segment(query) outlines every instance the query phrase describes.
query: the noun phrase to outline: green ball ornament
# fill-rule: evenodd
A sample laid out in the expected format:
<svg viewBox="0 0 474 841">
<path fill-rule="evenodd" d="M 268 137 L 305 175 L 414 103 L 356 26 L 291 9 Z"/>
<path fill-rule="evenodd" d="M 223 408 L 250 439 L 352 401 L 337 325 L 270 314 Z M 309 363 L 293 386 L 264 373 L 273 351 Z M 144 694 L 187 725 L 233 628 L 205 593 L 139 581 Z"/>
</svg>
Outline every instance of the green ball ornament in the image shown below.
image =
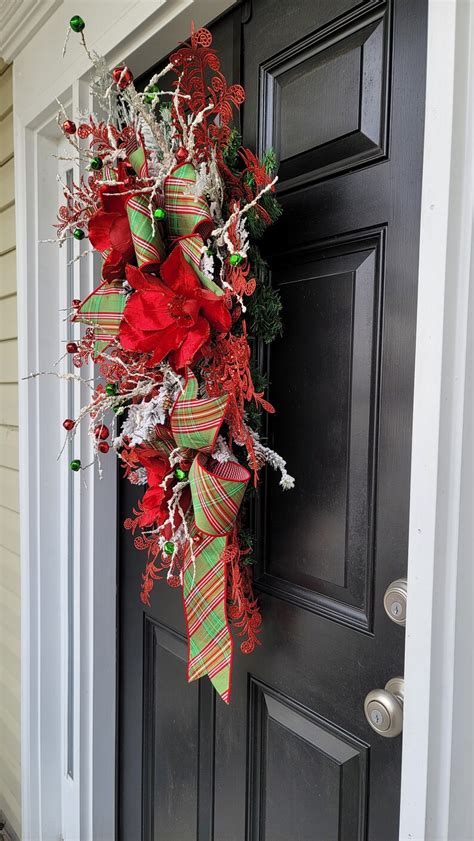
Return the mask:
<svg viewBox="0 0 474 841">
<path fill-rule="evenodd" d="M 74 32 L 78 33 L 82 32 L 85 27 L 85 23 L 81 16 L 77 15 L 73 15 L 70 20 L 70 27 Z"/>
<path fill-rule="evenodd" d="M 81 462 L 80 459 L 73 459 L 70 463 L 70 467 L 72 471 L 76 472 L 80 470 L 81 466 Z"/>
<path fill-rule="evenodd" d="M 109 396 L 115 396 L 117 393 L 118 389 L 116 384 L 114 383 L 107 383 L 105 387 L 106 394 Z"/>
<path fill-rule="evenodd" d="M 103 168 L 103 164 L 102 160 L 98 157 L 93 157 L 90 161 L 90 168 L 95 171 L 99 171 Z"/>
<path fill-rule="evenodd" d="M 166 217 L 166 211 L 162 208 L 156 208 L 154 212 L 154 218 L 160 221 L 164 220 Z"/>
<path fill-rule="evenodd" d="M 230 254 L 229 261 L 232 266 L 236 266 L 240 265 L 243 261 L 243 257 L 240 254 L 236 253 L 231 255 Z"/>
<path fill-rule="evenodd" d="M 186 479 L 188 475 L 188 473 L 184 470 L 183 469 L 179 467 L 175 469 L 174 474 L 176 478 L 180 481 L 182 481 Z"/>
<path fill-rule="evenodd" d="M 171 541 L 166 541 L 163 547 L 164 552 L 168 555 L 172 555 L 174 551 L 174 543 Z"/>
<path fill-rule="evenodd" d="M 156 97 L 155 96 L 160 90 L 158 86 L 156 85 L 151 85 L 146 92 L 144 97 L 144 101 L 148 104 L 152 104 L 154 101 Z"/>
<path fill-rule="evenodd" d="M 85 235 L 85 233 L 82 229 L 78 228 L 76 228 L 73 233 L 73 235 L 75 239 L 80 241 L 80 240 L 84 239 Z"/>
</svg>

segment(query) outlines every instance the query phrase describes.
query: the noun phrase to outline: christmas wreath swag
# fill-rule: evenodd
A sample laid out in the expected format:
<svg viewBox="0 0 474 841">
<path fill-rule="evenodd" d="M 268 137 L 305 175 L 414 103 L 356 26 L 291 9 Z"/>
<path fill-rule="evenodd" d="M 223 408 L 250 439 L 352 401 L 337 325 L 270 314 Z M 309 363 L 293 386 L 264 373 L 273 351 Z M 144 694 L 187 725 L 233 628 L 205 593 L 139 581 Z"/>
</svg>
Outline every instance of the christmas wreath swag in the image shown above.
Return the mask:
<svg viewBox="0 0 474 841">
<path fill-rule="evenodd" d="M 64 185 L 65 204 L 59 208 L 58 241 L 87 239 L 103 257 L 101 283 L 87 299 L 72 301 L 71 320 L 87 325 L 82 340 L 66 344 L 77 369 L 93 359 L 99 373 L 90 403 L 63 424 L 70 437 L 87 417 L 99 467 L 101 455 L 115 450 L 131 483 L 144 486 L 144 495 L 124 525 L 133 532 L 136 547 L 147 553 L 140 598 L 148 605 L 154 582 L 164 576 L 170 586 L 182 588 L 188 643 L 188 680 L 207 674 L 224 702 L 230 699 L 233 644 L 229 622 L 237 627 L 243 653 L 250 653 L 258 642 L 261 617 L 251 588 L 252 543 L 242 510 L 265 462 L 280 470 L 282 488 L 294 486 L 281 457 L 263 444 L 258 433 L 261 413 L 275 411 L 264 398 L 265 382 L 253 368 L 247 333 L 267 343 L 281 332 L 279 296 L 267 283 L 263 263 L 254 242 L 282 211 L 275 197 L 275 156 L 270 150 L 261 161 L 241 144 L 237 132 L 230 128 L 233 107 L 239 108 L 245 96 L 241 85 L 227 85 L 208 30 L 193 31 L 189 42 L 176 51 L 162 72 L 153 76 L 142 93 L 136 90 L 131 71 L 123 65 L 109 71 L 103 58 L 88 50 L 83 32 L 85 22 L 75 14 L 68 30 L 79 33 L 93 66 L 91 89 L 104 120 L 90 114 L 76 125 L 61 107 L 58 120 L 78 159 L 87 163 L 88 174 L 70 189 Z M 108 430 L 114 415 L 123 415 L 120 432 L 114 438 Z M 171 72 L 177 76 L 169 91 L 160 90 L 160 79 Z M 79 458 L 70 464 L 72 471 L 82 470 Z"/>
</svg>

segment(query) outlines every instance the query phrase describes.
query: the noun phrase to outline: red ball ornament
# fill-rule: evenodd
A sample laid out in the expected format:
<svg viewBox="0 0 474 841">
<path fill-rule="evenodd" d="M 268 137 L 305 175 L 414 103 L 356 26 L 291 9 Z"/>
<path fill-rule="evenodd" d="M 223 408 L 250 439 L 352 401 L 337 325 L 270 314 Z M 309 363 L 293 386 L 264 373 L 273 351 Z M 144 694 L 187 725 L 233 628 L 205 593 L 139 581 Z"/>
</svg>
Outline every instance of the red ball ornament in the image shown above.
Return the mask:
<svg viewBox="0 0 474 841">
<path fill-rule="evenodd" d="M 115 81 L 121 90 L 125 89 L 133 80 L 133 75 L 129 68 L 123 65 L 117 67 L 112 71 L 112 75 Z"/>
<path fill-rule="evenodd" d="M 73 299 L 71 303 L 72 303 L 72 307 L 77 308 L 82 304 L 81 299 Z"/>
<path fill-rule="evenodd" d="M 76 133 L 76 125 L 73 121 L 68 119 L 68 120 L 64 121 L 62 125 L 63 132 L 69 135 L 72 135 Z"/>
<path fill-rule="evenodd" d="M 78 347 L 77 343 L 73 342 L 68 342 L 66 345 L 66 349 L 68 353 L 72 354 L 77 352 L 78 351 Z"/>
<path fill-rule="evenodd" d="M 95 427 L 94 432 L 96 438 L 101 438 L 99 439 L 105 440 L 109 435 L 109 430 L 107 426 L 102 424 L 99 424 Z"/>
<path fill-rule="evenodd" d="M 181 146 L 177 149 L 176 154 L 176 160 L 179 162 L 184 162 L 188 157 L 188 153 L 185 147 Z"/>
<path fill-rule="evenodd" d="M 109 444 L 105 441 L 100 441 L 98 445 L 98 450 L 102 453 L 106 454 L 109 450 L 110 449 Z"/>
<path fill-rule="evenodd" d="M 67 431 L 71 431 L 73 429 L 75 425 L 75 421 L 72 419 L 67 418 L 63 422 L 63 426 Z"/>
</svg>

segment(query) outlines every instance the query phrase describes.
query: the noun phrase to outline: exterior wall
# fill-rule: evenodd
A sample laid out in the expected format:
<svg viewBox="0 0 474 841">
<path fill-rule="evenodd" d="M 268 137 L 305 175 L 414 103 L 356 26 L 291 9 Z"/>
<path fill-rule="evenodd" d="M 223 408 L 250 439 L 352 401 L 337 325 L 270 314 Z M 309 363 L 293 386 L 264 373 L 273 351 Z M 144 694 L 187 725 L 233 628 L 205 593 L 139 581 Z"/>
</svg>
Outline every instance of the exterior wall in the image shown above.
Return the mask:
<svg viewBox="0 0 474 841">
<path fill-rule="evenodd" d="M 0 58 L 0 811 L 16 833 L 20 835 L 21 796 L 20 767 L 20 570 L 19 544 L 20 540 L 19 511 L 17 318 L 13 138 L 12 66 L 5 65 Z"/>
</svg>

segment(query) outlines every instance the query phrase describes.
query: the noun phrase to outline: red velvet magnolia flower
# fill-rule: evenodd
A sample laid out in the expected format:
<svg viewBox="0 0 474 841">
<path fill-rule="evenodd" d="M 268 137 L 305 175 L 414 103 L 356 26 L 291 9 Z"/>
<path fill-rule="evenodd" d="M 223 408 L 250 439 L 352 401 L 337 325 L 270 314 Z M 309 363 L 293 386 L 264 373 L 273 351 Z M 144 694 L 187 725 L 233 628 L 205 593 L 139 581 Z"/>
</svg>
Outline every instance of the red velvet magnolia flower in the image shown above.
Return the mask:
<svg viewBox="0 0 474 841">
<path fill-rule="evenodd" d="M 88 224 L 88 231 L 89 239 L 93 247 L 105 255 L 105 259 L 102 269 L 102 275 L 105 281 L 124 278 L 126 265 L 134 259 L 134 248 L 128 219 L 125 207 L 125 201 L 127 197 L 123 195 L 122 188 L 118 185 L 105 185 L 101 190 L 102 209 L 95 212 L 90 218 Z"/>
<path fill-rule="evenodd" d="M 176 247 L 161 267 L 161 280 L 129 265 L 126 270 L 127 281 L 136 291 L 131 295 L 124 312 L 119 335 L 122 347 L 129 350 L 153 353 L 151 364 L 157 364 L 171 352 L 174 369 L 179 370 L 190 364 L 196 355 L 209 340 L 212 328 L 219 333 L 226 333 L 231 327 L 231 317 L 223 298 L 202 287 L 193 269 L 187 262 L 180 249 Z"/>
</svg>

